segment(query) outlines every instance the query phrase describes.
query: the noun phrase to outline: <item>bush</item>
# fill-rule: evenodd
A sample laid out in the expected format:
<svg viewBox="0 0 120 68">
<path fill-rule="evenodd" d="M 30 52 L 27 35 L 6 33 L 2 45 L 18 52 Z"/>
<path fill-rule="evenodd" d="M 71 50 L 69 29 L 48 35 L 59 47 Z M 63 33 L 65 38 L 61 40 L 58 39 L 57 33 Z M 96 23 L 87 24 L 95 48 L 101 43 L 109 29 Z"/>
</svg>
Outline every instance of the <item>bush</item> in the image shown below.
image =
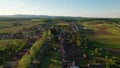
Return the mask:
<svg viewBox="0 0 120 68">
<path fill-rule="evenodd" d="M 30 68 L 31 62 L 31 56 L 29 55 L 24 55 L 20 61 L 19 60 L 19 64 L 17 68 Z"/>
<path fill-rule="evenodd" d="M 35 59 L 35 57 L 41 48 L 45 41 L 48 35 L 48 32 L 44 32 L 41 39 L 40 38 L 37 42 L 36 41 L 34 45 L 33 43 L 33 45 L 30 49 L 30 54 L 28 55 L 24 55 L 20 61 L 19 60 L 19 64 L 17 68 L 30 68 L 31 62 L 33 61 L 31 61 L 34 57 Z"/>
</svg>

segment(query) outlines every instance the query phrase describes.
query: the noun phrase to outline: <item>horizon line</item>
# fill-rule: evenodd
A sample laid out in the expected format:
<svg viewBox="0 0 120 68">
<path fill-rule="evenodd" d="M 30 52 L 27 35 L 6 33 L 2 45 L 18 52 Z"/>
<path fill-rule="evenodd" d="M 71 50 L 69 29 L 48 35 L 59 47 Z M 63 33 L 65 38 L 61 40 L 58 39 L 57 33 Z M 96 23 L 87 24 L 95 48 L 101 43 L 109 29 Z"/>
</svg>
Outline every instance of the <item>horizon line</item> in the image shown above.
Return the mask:
<svg viewBox="0 0 120 68">
<path fill-rule="evenodd" d="M 53 16 L 60 17 L 76 17 L 89 18 L 120 18 L 120 17 L 101 17 L 97 16 L 99 17 L 91 16 L 74 16 L 68 15 L 70 16 L 66 15 L 50 15 L 38 14 L 3 14 L 5 15 L 0 14 L 0 17 L 5 16 L 9 16 L 22 15 L 28 15 L 41 16 L 48 16 L 55 17 Z"/>
</svg>

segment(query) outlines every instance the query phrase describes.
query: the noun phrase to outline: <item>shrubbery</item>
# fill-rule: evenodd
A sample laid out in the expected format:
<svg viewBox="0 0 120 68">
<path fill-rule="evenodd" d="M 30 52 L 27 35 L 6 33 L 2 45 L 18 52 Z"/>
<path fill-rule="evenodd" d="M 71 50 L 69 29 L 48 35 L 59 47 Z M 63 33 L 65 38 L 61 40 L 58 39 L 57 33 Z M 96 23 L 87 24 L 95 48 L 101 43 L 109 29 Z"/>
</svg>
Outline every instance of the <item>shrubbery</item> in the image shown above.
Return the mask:
<svg viewBox="0 0 120 68">
<path fill-rule="evenodd" d="M 42 38 L 41 38 L 34 44 L 33 45 L 30 49 L 30 54 L 25 54 L 19 62 L 18 67 L 16 68 L 30 68 L 31 63 L 33 58 L 35 58 L 35 57 L 41 48 L 45 41 L 48 35 L 48 32 L 44 32 L 42 36 Z"/>
</svg>

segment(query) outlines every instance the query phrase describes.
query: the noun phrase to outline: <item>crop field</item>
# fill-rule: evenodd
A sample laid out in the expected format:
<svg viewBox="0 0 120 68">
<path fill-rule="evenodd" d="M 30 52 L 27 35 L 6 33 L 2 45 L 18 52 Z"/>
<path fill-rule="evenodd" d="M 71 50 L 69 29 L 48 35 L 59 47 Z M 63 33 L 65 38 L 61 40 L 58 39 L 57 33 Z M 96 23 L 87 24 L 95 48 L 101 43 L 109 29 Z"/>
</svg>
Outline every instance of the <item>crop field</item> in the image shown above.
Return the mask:
<svg viewBox="0 0 120 68">
<path fill-rule="evenodd" d="M 89 38 L 93 39 L 94 41 L 95 39 L 96 45 L 99 45 L 97 46 L 105 49 L 109 51 L 113 54 L 116 53 L 118 57 L 119 55 L 120 57 L 119 53 L 120 55 L 120 27 L 117 27 L 117 24 L 113 23 L 115 22 L 110 23 L 112 22 L 103 21 L 105 22 L 101 21 L 98 22 L 102 22 L 103 23 L 96 24 L 98 23 L 94 23 L 98 21 L 94 21 L 93 22 L 89 23 L 91 22 L 86 22 L 81 25 L 83 25 L 87 27 L 88 28 L 92 29 L 94 33 L 94 35 L 89 35 Z"/>
<path fill-rule="evenodd" d="M 0 24 L 0 33 L 9 33 L 14 32 L 15 33 L 17 31 L 26 29 L 36 25 L 40 24 L 40 22 L 30 21 L 32 20 L 19 21 L 20 20 L 16 21 L 1 21 Z"/>
</svg>

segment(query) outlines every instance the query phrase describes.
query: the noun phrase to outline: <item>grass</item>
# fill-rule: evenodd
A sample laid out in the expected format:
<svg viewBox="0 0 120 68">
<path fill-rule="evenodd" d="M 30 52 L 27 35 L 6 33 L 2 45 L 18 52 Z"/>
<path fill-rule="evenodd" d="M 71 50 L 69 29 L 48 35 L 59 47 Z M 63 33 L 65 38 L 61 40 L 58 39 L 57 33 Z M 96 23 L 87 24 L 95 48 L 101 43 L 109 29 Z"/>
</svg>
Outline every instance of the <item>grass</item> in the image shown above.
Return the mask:
<svg viewBox="0 0 120 68">
<path fill-rule="evenodd" d="M 42 65 L 41 68 L 61 68 L 61 57 L 59 53 L 57 52 L 55 52 L 49 56 L 45 57 L 41 65 Z"/>
<path fill-rule="evenodd" d="M 61 68 L 61 54 L 57 52 L 53 52 L 55 53 L 52 55 L 50 67 L 48 68 Z"/>
<path fill-rule="evenodd" d="M 108 31 L 116 35 L 120 35 L 120 29 L 116 28 L 110 28 L 106 31 Z"/>
<path fill-rule="evenodd" d="M 0 21 L 0 26 L 8 26 L 8 25 L 10 26 L 14 23 L 12 22 L 4 21 Z"/>
<path fill-rule="evenodd" d="M 120 39 L 120 36 L 114 35 L 99 35 L 95 36 L 95 38 L 105 40 L 110 40 L 114 41 L 114 39 Z M 120 43 L 120 40 L 118 40 L 119 41 Z"/>
<path fill-rule="evenodd" d="M 29 28 L 35 25 L 38 25 L 39 23 L 39 22 L 25 21 L 20 21 L 21 24 L 22 22 L 22 25 L 17 26 L 13 26 L 14 23 L 18 23 L 20 22 L 18 21 L 9 21 L 11 22 L 5 21 L 1 21 L 0 23 L 0 27 L 5 26 L 10 26 L 7 28 L 2 28 L 0 29 L 0 33 L 9 33 L 13 32 L 11 33 L 21 30 L 23 30 L 23 28 Z"/>
<path fill-rule="evenodd" d="M 103 41 L 97 40 L 99 41 L 95 41 L 95 43 L 98 47 L 105 48 L 120 48 L 120 42 L 107 41 Z"/>
<path fill-rule="evenodd" d="M 41 64 L 41 68 L 61 68 L 61 53 L 57 51 L 52 50 L 49 56 L 44 57 L 42 61 L 43 61 Z M 59 47 L 58 44 L 53 44 L 55 48 L 56 46 Z"/>
<path fill-rule="evenodd" d="M 50 57 L 48 56 L 47 58 L 46 56 L 44 60 L 43 60 L 41 68 L 49 68 L 50 62 Z"/>
<path fill-rule="evenodd" d="M 5 45 L 9 44 L 9 42 L 16 40 L 22 40 L 20 39 L 8 39 L 4 40 L 0 40 L 0 46 L 7 46 Z"/>
<path fill-rule="evenodd" d="M 94 40 L 98 40 L 94 42 L 99 46 L 97 47 L 108 48 L 120 48 L 120 29 L 119 29 L 115 27 L 113 26 L 115 25 L 105 23 L 101 24 L 94 24 L 90 23 L 92 24 L 86 23 L 84 24 L 82 24 L 88 27 L 89 28 L 93 28 L 91 29 L 96 30 L 102 28 L 107 27 L 109 28 L 105 29 L 107 31 L 113 34 L 106 34 L 102 33 L 104 34 L 94 33 L 97 35 L 90 35 L 89 38 Z"/>
<path fill-rule="evenodd" d="M 113 25 L 112 24 L 108 24 L 108 23 L 102 23 L 102 24 L 94 24 L 90 22 L 90 23 L 83 23 L 82 25 L 86 26 L 88 28 L 92 29 L 92 30 L 94 30 L 94 31 L 99 31 L 95 33 L 96 35 L 91 35 L 90 38 L 95 40 L 113 41 L 113 42 L 116 41 L 116 42 L 120 42 L 120 29 L 117 28 Z M 104 29 L 100 30 L 100 29 L 105 27 L 106 28 L 107 27 L 107 29 L 105 29 L 105 31 L 103 31 Z M 103 32 L 102 34 L 101 32 Z M 105 34 L 104 32 L 106 32 Z M 100 33 L 99 32 L 100 31 Z M 101 33 L 101 34 L 100 33 Z M 110 34 L 109 34 L 110 33 Z"/>
<path fill-rule="evenodd" d="M 56 25 L 68 26 L 71 24 L 68 23 L 57 23 Z"/>
</svg>

